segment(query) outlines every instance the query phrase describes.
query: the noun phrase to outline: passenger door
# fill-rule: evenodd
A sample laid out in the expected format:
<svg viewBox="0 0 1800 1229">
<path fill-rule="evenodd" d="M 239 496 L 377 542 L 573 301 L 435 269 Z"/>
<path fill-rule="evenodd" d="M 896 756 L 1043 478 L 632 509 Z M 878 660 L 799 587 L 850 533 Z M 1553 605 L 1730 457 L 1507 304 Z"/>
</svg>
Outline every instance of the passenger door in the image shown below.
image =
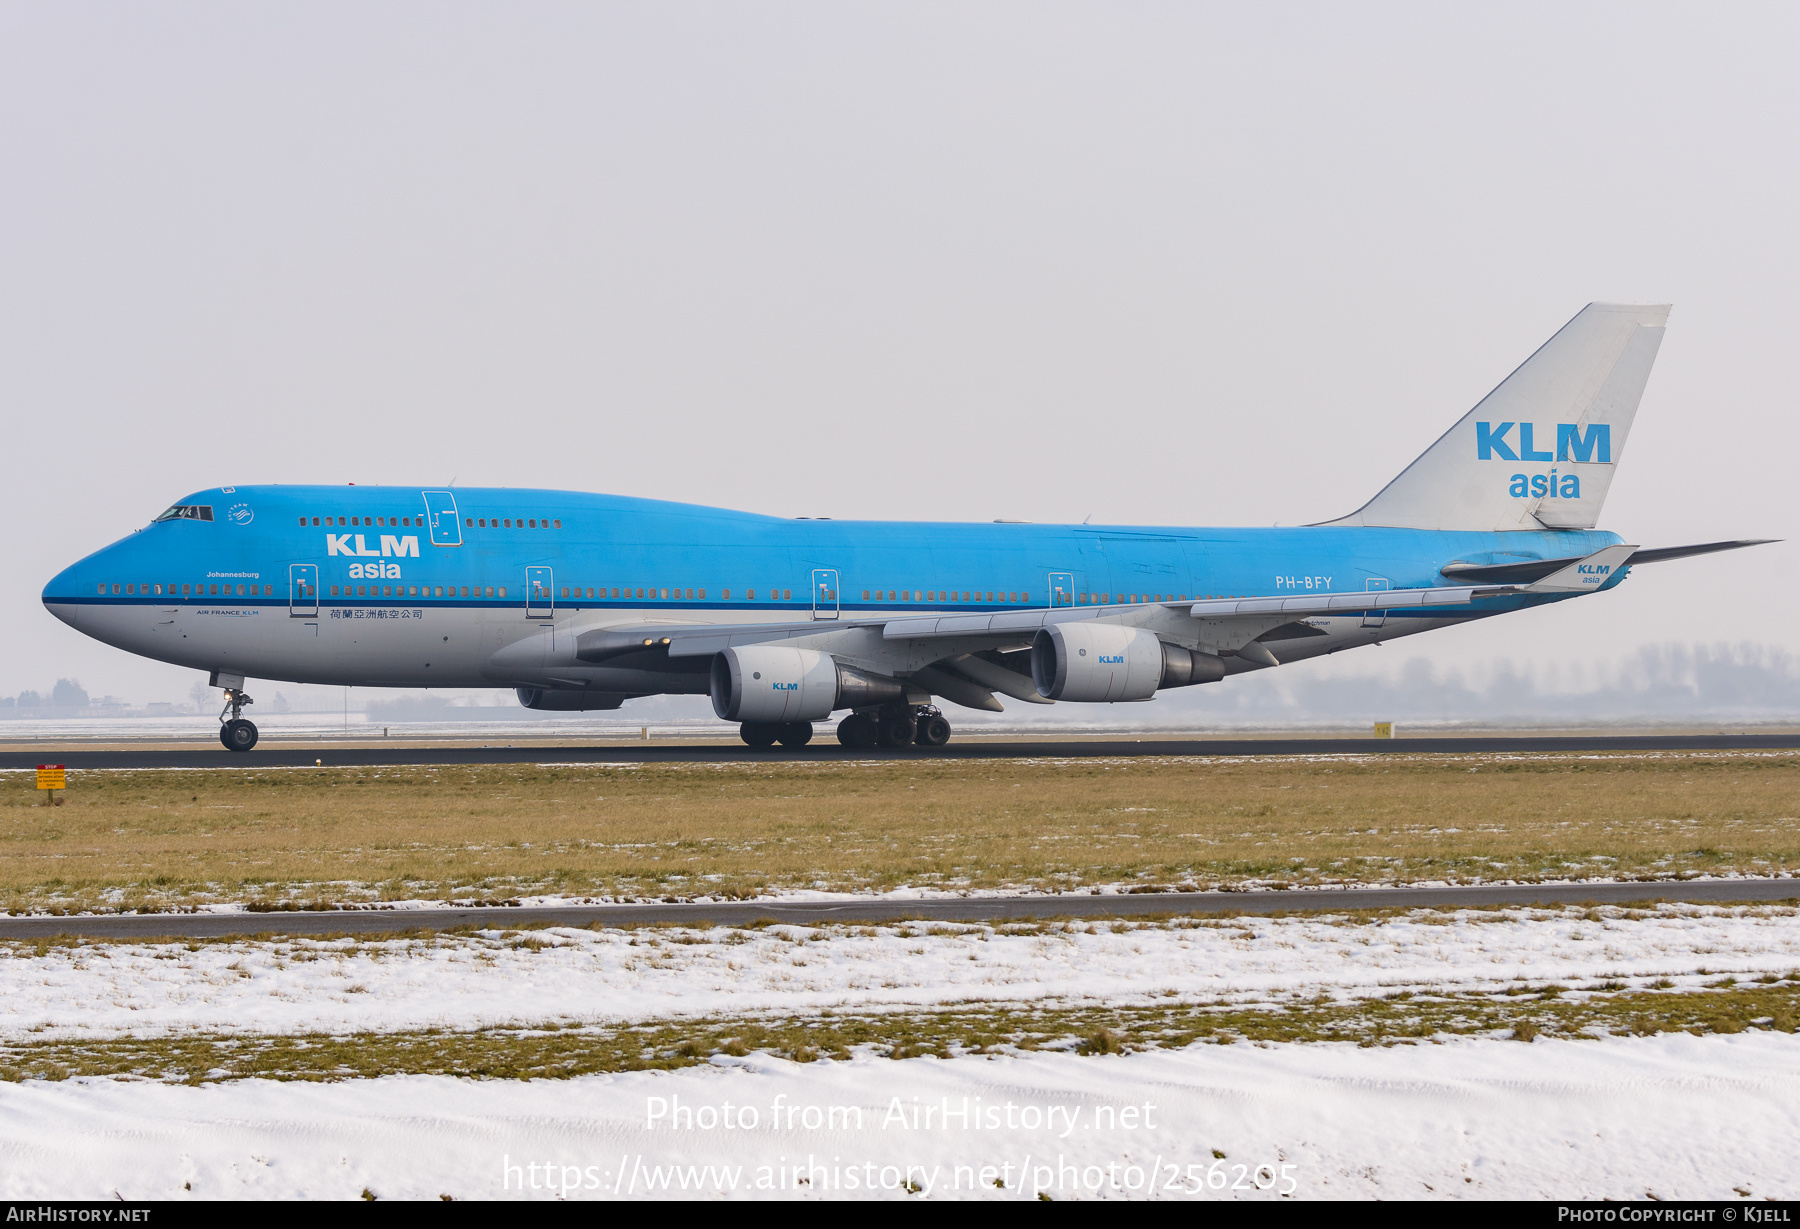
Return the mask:
<svg viewBox="0 0 1800 1229">
<path fill-rule="evenodd" d="M 454 496 L 450 491 L 423 491 L 422 496 L 427 510 L 430 540 L 433 546 L 462 546 L 461 522 Z"/>
<path fill-rule="evenodd" d="M 526 595 L 525 612 L 528 619 L 552 619 L 554 611 L 553 567 L 540 565 L 526 567 Z"/>
<path fill-rule="evenodd" d="M 1048 576 L 1049 605 L 1053 608 L 1075 605 L 1074 582 L 1074 574 L 1067 572 L 1051 572 Z"/>
<path fill-rule="evenodd" d="M 1362 628 L 1380 628 L 1384 626 L 1387 615 L 1386 610 L 1371 610 L 1364 613 L 1361 624 Z M 1382 591 L 1388 591 L 1391 587 L 1389 579 L 1384 578 L 1369 578 L 1366 584 L 1366 589 L 1371 592 Z"/>
<path fill-rule="evenodd" d="M 822 620 L 836 620 L 840 615 L 839 582 L 837 569 L 814 569 L 811 574 L 812 580 L 812 618 Z"/>
<path fill-rule="evenodd" d="M 314 564 L 291 564 L 289 570 L 290 618 L 316 618 L 318 607 L 318 566 Z"/>
</svg>

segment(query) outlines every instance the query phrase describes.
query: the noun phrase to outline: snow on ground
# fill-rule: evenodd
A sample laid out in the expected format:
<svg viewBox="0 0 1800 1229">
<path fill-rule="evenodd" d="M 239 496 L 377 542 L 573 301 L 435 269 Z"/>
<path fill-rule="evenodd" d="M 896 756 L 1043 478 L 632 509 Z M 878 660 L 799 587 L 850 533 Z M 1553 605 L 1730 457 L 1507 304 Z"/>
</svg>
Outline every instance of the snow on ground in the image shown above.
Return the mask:
<svg viewBox="0 0 1800 1229">
<path fill-rule="evenodd" d="M 1419 910 L 1377 921 L 1324 916 L 1214 919 L 1170 924 L 1055 925 L 1010 934 L 990 926 L 805 927 L 506 931 L 387 940 L 247 940 L 193 945 L 97 942 L 75 947 L 0 947 L 0 1038 L 14 1040 L 199 1031 L 284 1033 L 660 1019 L 681 1016 L 915 1007 L 974 1001 L 1096 1003 L 1263 998 L 1302 990 L 1358 996 L 1404 989 L 1493 989 L 1520 983 L 1669 978 L 1682 988 L 1725 974 L 1785 973 L 1800 967 L 1800 918 L 1792 907 L 1665 905 L 1651 911 Z"/>
<path fill-rule="evenodd" d="M 897 1061 L 873 1057 L 800 1065 L 758 1056 L 674 1071 L 521 1082 L 406 1076 L 327 1084 L 250 1081 L 194 1087 L 105 1079 L 0 1086 L 0 1194 L 8 1198 L 323 1198 L 552 1197 L 1007 1198 L 1349 1198 L 1795 1198 L 1800 1182 L 1800 1045 L 1783 1033 L 1696 1037 L 1680 1034 L 1603 1041 L 1471 1042 L 1364 1049 L 1342 1044 L 1210 1046 L 1100 1058 L 1048 1054 Z"/>
</svg>

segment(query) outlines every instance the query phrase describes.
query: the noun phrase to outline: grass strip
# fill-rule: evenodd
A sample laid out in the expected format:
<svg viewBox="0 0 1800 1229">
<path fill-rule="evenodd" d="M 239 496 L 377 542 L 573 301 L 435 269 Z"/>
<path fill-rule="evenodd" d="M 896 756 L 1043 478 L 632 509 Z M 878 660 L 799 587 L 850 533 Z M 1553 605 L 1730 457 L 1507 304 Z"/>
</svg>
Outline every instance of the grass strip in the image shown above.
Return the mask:
<svg viewBox="0 0 1800 1229">
<path fill-rule="evenodd" d="M 801 1062 L 849 1058 L 857 1048 L 895 1059 L 1050 1050 L 1097 1054 L 1180 1048 L 1195 1044 L 1353 1042 L 1364 1047 L 1430 1043 L 1454 1036 L 1588 1038 L 1683 1031 L 1699 1035 L 1765 1029 L 1793 1033 L 1800 1010 L 1800 973 L 1743 983 L 1728 978 L 1707 989 L 1683 992 L 1522 985 L 1503 992 L 1413 993 L 1340 1001 L 1318 998 L 1256 1004 L 1220 1003 L 1050 1008 L 987 1004 L 926 1011 L 664 1021 L 610 1027 L 578 1026 L 263 1036 L 228 1035 L 36 1041 L 0 1045 L 0 1078 L 10 1081 L 119 1076 L 192 1084 L 255 1078 L 330 1082 L 398 1074 L 428 1074 L 480 1079 L 563 1079 L 590 1074 L 687 1067 L 725 1056 L 761 1053 Z"/>
<path fill-rule="evenodd" d="M 1649 754 L 1521 754 L 1148 760 L 869 761 L 613 765 L 504 765 L 72 772 L 65 807 L 42 808 L 27 774 L 9 774 L 0 795 L 0 908 L 11 910 L 176 909 L 227 901 L 274 909 L 424 898 L 487 904 L 527 895 L 626 900 L 741 899 L 776 890 L 880 891 L 901 888 L 1068 890 L 1106 883 L 1165 888 L 1780 873 L 1800 865 L 1800 755 L 1672 752 Z"/>
</svg>

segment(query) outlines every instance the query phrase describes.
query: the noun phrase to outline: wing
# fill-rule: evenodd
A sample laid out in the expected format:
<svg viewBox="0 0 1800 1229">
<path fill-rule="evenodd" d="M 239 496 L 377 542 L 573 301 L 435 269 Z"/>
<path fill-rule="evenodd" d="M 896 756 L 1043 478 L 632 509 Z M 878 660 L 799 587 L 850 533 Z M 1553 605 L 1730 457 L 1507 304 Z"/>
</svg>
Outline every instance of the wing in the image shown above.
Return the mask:
<svg viewBox="0 0 1800 1229">
<path fill-rule="evenodd" d="M 595 686 L 583 673 L 598 668 L 689 678 L 706 674 L 713 656 L 730 648 L 777 643 L 825 652 L 841 662 L 878 675 L 900 679 L 924 699 L 934 695 L 970 707 L 1000 711 L 994 692 L 1027 702 L 1046 703 L 1030 677 L 1027 652 L 1039 631 L 1058 624 L 1097 623 L 1150 629 L 1165 641 L 1219 657 L 1239 657 L 1250 665 L 1271 666 L 1279 663 L 1258 637 L 1307 616 L 1463 606 L 1485 598 L 1523 594 L 1573 594 L 1602 588 L 1639 548 L 1622 544 L 1570 562 L 1528 585 L 1498 584 L 1098 607 L 1086 606 L 974 614 L 912 615 L 736 624 L 651 622 L 576 630 L 546 628 L 543 635 L 505 647 L 489 660 L 489 675 L 526 685 Z"/>
</svg>

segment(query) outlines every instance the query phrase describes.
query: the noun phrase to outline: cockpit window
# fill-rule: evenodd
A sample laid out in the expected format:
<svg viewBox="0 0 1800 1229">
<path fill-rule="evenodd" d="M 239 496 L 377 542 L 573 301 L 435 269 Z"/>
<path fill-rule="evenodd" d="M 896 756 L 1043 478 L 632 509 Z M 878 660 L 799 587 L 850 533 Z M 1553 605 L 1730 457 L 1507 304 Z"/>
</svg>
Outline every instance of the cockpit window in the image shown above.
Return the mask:
<svg viewBox="0 0 1800 1229">
<path fill-rule="evenodd" d="M 174 505 L 154 519 L 153 523 L 182 519 L 210 522 L 214 520 L 212 506 L 203 505 Z"/>
</svg>

